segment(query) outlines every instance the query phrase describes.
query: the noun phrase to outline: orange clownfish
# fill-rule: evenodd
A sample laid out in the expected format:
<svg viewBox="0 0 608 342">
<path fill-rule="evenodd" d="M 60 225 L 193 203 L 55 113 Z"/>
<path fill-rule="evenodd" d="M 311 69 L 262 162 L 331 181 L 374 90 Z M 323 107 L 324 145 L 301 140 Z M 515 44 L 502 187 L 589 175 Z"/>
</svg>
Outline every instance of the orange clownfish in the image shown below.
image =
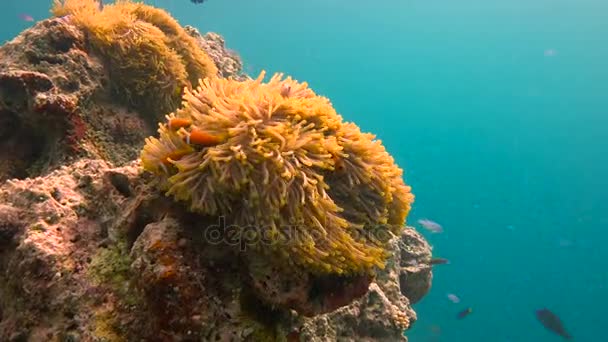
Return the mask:
<svg viewBox="0 0 608 342">
<path fill-rule="evenodd" d="M 172 130 L 178 130 L 183 127 L 184 128 L 186 128 L 192 125 L 192 121 L 190 119 L 178 118 L 173 118 L 169 120 L 168 125 L 169 129 Z"/>
<path fill-rule="evenodd" d="M 192 129 L 190 133 L 186 136 L 186 144 L 193 144 L 205 146 L 212 146 L 217 145 L 223 142 L 223 137 L 215 135 L 213 135 L 197 129 Z"/>
</svg>

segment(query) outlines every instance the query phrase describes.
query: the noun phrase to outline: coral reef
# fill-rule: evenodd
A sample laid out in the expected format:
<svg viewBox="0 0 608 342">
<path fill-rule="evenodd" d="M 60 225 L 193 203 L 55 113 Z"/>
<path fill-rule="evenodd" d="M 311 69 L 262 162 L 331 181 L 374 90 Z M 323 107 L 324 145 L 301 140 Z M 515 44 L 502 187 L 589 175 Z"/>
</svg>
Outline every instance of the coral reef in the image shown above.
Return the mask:
<svg viewBox="0 0 608 342">
<path fill-rule="evenodd" d="M 0 181 L 12 178 L 22 178 L 41 175 L 79 157 L 102 158 L 119 166 L 137 158 L 146 137 L 154 133 L 157 122 L 145 120 L 150 115 L 140 108 L 129 108 L 117 101 L 111 89 L 115 89 L 105 57 L 88 48 L 87 32 L 66 18 L 54 18 L 40 22 L 0 48 Z M 208 50 L 213 58 L 228 69 L 220 68 L 219 76 L 243 78 L 238 58 L 224 47 L 224 42 L 213 34 L 199 35 L 193 37 L 200 48 Z"/>
<path fill-rule="evenodd" d="M 217 33 L 209 32 L 202 36 L 197 29 L 191 26 L 185 26 L 184 29 L 189 35 L 196 39 L 199 45 L 215 63 L 219 70 L 221 77 L 233 79 L 241 81 L 248 79 L 247 75 L 243 73 L 243 64 L 241 59 L 238 54 L 234 51 L 227 49 L 226 50 L 224 38 Z"/>
<path fill-rule="evenodd" d="M 193 212 L 226 218 L 229 233 L 251 237 L 251 247 L 319 273 L 351 274 L 371 271 L 376 266 L 383 267 L 387 254 L 384 245 L 393 233 L 399 234 L 413 199 L 410 188 L 403 183 L 402 172 L 374 135 L 361 133 L 356 125 L 343 122 L 326 98 L 317 95 L 304 84 L 275 74 L 268 83 L 263 83 L 263 72 L 256 80 L 240 81 L 221 79 L 204 79 L 195 91 L 186 90 L 183 107 L 167 116 L 168 121 L 160 124 L 160 138 L 148 138 L 141 155 L 144 168 L 158 175 L 161 188 L 178 200 L 185 200 Z"/>
<path fill-rule="evenodd" d="M 400 258 L 398 277 L 400 291 L 413 305 L 422 299 L 430 289 L 432 281 L 432 270 L 430 264 L 430 253 L 426 252 L 431 250 L 431 246 L 424 240 L 423 236 L 412 227 L 408 226 L 404 231 L 397 247 L 401 254 Z M 396 284 L 397 277 L 390 281 Z"/>
<path fill-rule="evenodd" d="M 293 332 L 302 340 L 323 341 L 328 339 L 394 341 L 417 319 L 399 281 L 412 259 L 408 255 L 416 255 L 420 262 L 407 268 L 408 276 L 427 280 L 414 283 L 422 291 L 428 290 L 430 247 L 416 232 L 407 229 L 388 243 L 391 251 L 386 267 L 370 283 L 363 279 L 363 290 L 354 282 L 348 282 L 341 293 L 336 286 L 311 292 L 307 281 L 268 273 L 266 266 L 247 264 L 265 260 L 239 256 L 238 252 L 224 244 L 209 243 L 198 229 L 206 218 L 191 213 L 149 187 L 150 176 L 142 173 L 137 161 L 115 169 L 105 161 L 83 159 L 39 178 L 9 181 L 0 186 L 0 309 L 0 340 L 8 340 L 15 334 L 31 340 L 75 339 L 92 340 L 105 338 L 112 340 L 179 340 L 259 341 L 260 335 L 280 342 Z M 296 315 L 280 307 L 289 299 L 303 304 L 313 298 L 308 315 Z M 407 254 L 402 251 L 407 242 Z M 255 276 L 257 285 L 251 286 Z"/>
<path fill-rule="evenodd" d="M 96 0 L 56 0 L 52 13 L 56 16 L 65 18 L 87 33 L 89 46 L 98 54 L 104 57 L 111 79 L 114 93 L 130 105 L 154 116 L 174 109 L 177 105 L 183 88 L 205 77 L 216 77 L 218 69 L 210 58 L 171 16 L 165 11 L 145 4 L 128 1 L 120 1 L 114 4 L 106 5 L 101 9 Z"/>
<path fill-rule="evenodd" d="M 144 159 L 151 173 L 137 160 L 146 136 L 153 135 L 152 114 L 137 104 L 150 94 L 133 92 L 134 100 L 129 105 L 113 91 L 126 85 L 113 76 L 108 56 L 94 48 L 93 26 L 78 21 L 79 11 L 91 11 L 87 1 L 67 1 L 55 6 L 57 17 L 40 22 L 0 48 L 0 282 L 0 341 L 327 341 L 384 341 L 407 340 L 402 334 L 417 318 L 410 305 L 424 296 L 431 283 L 430 247 L 418 233 L 402 225 L 412 198 L 390 156 L 372 136 L 360 132 L 353 124 L 343 123 L 327 99 L 318 97 L 302 83 L 276 78 L 265 84 L 242 73 L 238 55 L 226 50 L 223 39 L 215 34 L 200 35 L 193 27 L 183 30 L 161 12 L 126 1 L 107 7 L 129 12 L 138 25 L 157 27 L 167 47 L 174 43 L 202 50 L 219 69 L 206 85 L 224 86 L 244 108 L 270 100 L 283 113 L 264 120 L 274 127 L 257 133 L 272 151 L 298 144 L 307 148 L 297 169 L 307 170 L 307 183 L 328 186 L 308 188 L 323 192 L 334 202 L 332 215 L 351 225 L 349 244 L 379 252 L 374 263 L 356 253 L 347 267 L 337 262 L 328 274 L 325 267 L 297 267 L 258 248 L 248 248 L 253 242 L 245 235 L 214 236 L 214 228 L 233 223 L 230 216 L 220 217 L 218 212 L 195 210 L 158 191 L 157 183 L 171 184 L 170 177 L 177 175 L 179 164 L 225 144 L 230 147 L 243 132 L 217 112 L 219 100 L 212 95 L 220 88 L 188 90 L 185 97 L 193 101 L 160 127 L 182 150 L 160 164 Z M 184 114 L 194 108 L 218 115 L 187 120 Z M 263 174 L 255 164 L 249 175 L 259 179 L 256 191 L 263 191 Z M 332 158 L 312 147 L 312 141 L 323 141 Z M 379 241 L 370 241 L 353 231 L 373 231 Z M 276 135 L 282 128 L 300 138 L 293 141 Z M 191 36 L 190 43 L 174 42 L 182 31 Z M 312 241 L 333 253 L 316 234 Z M 277 174 L 279 165 L 265 162 L 272 174 Z M 218 208 L 230 208 L 215 194 Z M 190 75 L 188 57 L 183 57 L 186 74 Z M 236 196 L 220 186 L 229 201 Z M 250 95 L 262 90 L 265 100 Z M 247 213 L 258 213 L 261 209 L 249 208 Z M 201 104 L 198 95 L 209 96 Z M 294 177 L 295 184 L 303 184 L 301 178 Z M 369 272 L 377 264 L 384 269 Z M 322 161 L 308 166 L 308 160 Z M 292 163 L 288 152 L 283 159 Z"/>
<path fill-rule="evenodd" d="M 88 133 L 83 112 L 88 109 L 86 103 L 105 83 L 103 66 L 93 57 L 88 55 L 83 51 L 84 39 L 82 32 L 60 20 L 47 20 L 39 23 L 13 40 L 0 47 L 0 131 L 0 180 L 15 177 L 20 178 L 39 174 L 50 165 L 57 166 L 83 151 L 97 152 L 95 147 L 85 142 Z"/>
</svg>

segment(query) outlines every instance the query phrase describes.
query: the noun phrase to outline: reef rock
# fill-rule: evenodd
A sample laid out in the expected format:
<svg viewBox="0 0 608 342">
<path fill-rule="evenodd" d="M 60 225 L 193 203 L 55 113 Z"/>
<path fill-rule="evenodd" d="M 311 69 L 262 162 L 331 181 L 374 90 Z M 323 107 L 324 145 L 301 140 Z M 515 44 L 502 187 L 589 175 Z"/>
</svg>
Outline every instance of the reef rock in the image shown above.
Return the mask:
<svg viewBox="0 0 608 342">
<path fill-rule="evenodd" d="M 266 276 L 255 267 L 242 267 L 247 261 L 256 260 L 208 240 L 198 227 L 214 222 L 189 213 L 147 186 L 148 180 L 136 161 L 115 169 L 103 160 L 82 159 L 41 177 L 7 181 L 0 188 L 0 270 L 0 340 L 7 340 L 16 333 L 37 341 L 67 338 L 125 340 L 140 338 L 153 340 L 210 340 L 233 341 L 284 340 L 289 336 L 297 336 L 303 341 L 343 340 L 348 341 L 392 341 L 404 338 L 402 334 L 417 318 L 402 290 L 425 292 L 429 288 L 428 264 L 422 264 L 431 257 L 428 245 L 415 231 L 408 230 L 391 242 L 394 252 L 385 269 L 370 283 L 363 281 L 363 291 L 348 292 L 347 287 L 326 288 L 312 298 L 309 280 L 280 278 L 275 272 L 266 285 L 251 286 L 251 278 Z M 312 300 L 307 316 L 265 304 L 270 296 L 277 303 L 287 299 L 304 304 Z M 401 259 L 414 253 L 421 260 L 417 270 L 400 266 L 414 259 Z M 404 272 L 418 280 L 411 284 L 400 282 Z M 404 241 L 408 243 L 408 255 L 403 252 Z"/>
<path fill-rule="evenodd" d="M 86 35 L 64 18 L 44 20 L 0 48 L 0 341 L 133 341 L 387 341 L 406 340 L 403 334 L 417 318 L 410 305 L 423 297 L 431 286 L 430 247 L 415 230 L 408 228 L 390 240 L 391 254 L 384 269 L 371 276 L 321 276 L 280 268 L 250 250 L 235 248 L 213 238 L 208 228 L 218 224 L 217 219 L 193 213 L 155 189 L 153 177 L 143 171 L 137 157 L 146 136 L 155 134 L 156 122 L 150 122 L 135 108 L 129 108 L 116 101 L 108 90 L 110 79 L 104 62 L 87 48 Z M 186 28 L 218 66 L 220 76 L 246 80 L 239 57 L 226 49 L 222 38 L 215 34 L 200 35 L 194 28 Z"/>
<path fill-rule="evenodd" d="M 328 340 L 351 341 L 395 341 L 404 339 L 403 331 L 408 329 L 417 317 L 411 306 L 421 298 L 430 288 L 432 278 L 428 262 L 430 257 L 430 247 L 420 234 L 411 228 L 406 228 L 402 235 L 391 240 L 393 254 L 388 260 L 385 268 L 370 285 L 368 291 L 362 298 L 355 300 L 350 304 L 332 312 L 309 319 L 303 318 L 301 334 L 306 341 L 324 341 Z M 400 282 L 400 279 L 416 279 L 411 283 L 407 281 Z M 421 297 L 411 298 L 407 297 L 411 293 Z M 412 266 L 404 267 L 403 264 Z"/>
<path fill-rule="evenodd" d="M 111 92 L 109 72 L 102 57 L 97 55 L 89 48 L 85 32 L 69 22 L 69 18 L 62 17 L 41 21 L 12 40 L 0 47 L 0 180 L 38 176 L 81 157 L 105 159 L 116 165 L 122 165 L 137 158 L 146 137 L 155 134 L 157 127 L 157 120 L 149 120 L 136 108 L 125 106 L 115 99 Z M 206 51 L 218 66 L 219 76 L 243 79 L 242 64 L 238 56 L 225 48 L 223 38 L 213 32 L 203 36 L 191 27 L 188 32 L 196 38 L 201 48 Z"/>
<path fill-rule="evenodd" d="M 221 77 L 234 79 L 240 81 L 249 78 L 243 71 L 243 64 L 241 59 L 238 54 L 234 51 L 226 48 L 224 38 L 218 34 L 213 32 L 209 32 L 203 35 L 195 28 L 191 26 L 185 26 L 184 28 L 187 33 L 196 39 L 201 47 L 212 59 L 218 67 Z"/>
</svg>

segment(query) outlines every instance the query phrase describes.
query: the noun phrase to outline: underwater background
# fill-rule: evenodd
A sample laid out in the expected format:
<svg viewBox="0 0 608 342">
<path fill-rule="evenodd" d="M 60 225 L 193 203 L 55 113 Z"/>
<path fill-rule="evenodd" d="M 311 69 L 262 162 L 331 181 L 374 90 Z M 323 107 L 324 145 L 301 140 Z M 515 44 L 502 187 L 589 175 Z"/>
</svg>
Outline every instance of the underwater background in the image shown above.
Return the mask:
<svg viewBox="0 0 608 342">
<path fill-rule="evenodd" d="M 448 258 L 451 264 L 435 266 L 433 286 L 429 294 L 414 306 L 419 319 L 407 334 L 411 341 L 560 341 L 560 337 L 545 330 L 535 318 L 535 310 L 545 307 L 559 315 L 576 341 L 604 341 L 608 295 L 608 65 L 608 0 L 463 0 L 459 1 L 421 0 L 208 0 L 198 6 L 187 0 L 154 0 L 145 2 L 167 9 L 180 23 L 196 26 L 201 32 L 214 31 L 225 37 L 227 46 L 237 51 L 244 60 L 246 72 L 255 77 L 263 69 L 270 73 L 281 71 L 309 84 L 314 91 L 329 98 L 345 120 L 355 122 L 365 131 L 376 133 L 405 172 L 405 181 L 412 186 L 416 201 L 407 223 L 420 229 L 434 247 L 434 256 Z M 34 23 L 19 18 L 26 13 L 38 21 L 49 16 L 50 0 L 6 1 L 0 3 L 0 42 L 6 42 Z M 416 223 L 424 217 L 441 223 L 445 232 L 431 235 Z M 469 306 L 474 312 L 460 321 L 456 314 Z M 447 299 L 447 293 L 457 294 L 461 301 L 456 304 Z"/>
</svg>

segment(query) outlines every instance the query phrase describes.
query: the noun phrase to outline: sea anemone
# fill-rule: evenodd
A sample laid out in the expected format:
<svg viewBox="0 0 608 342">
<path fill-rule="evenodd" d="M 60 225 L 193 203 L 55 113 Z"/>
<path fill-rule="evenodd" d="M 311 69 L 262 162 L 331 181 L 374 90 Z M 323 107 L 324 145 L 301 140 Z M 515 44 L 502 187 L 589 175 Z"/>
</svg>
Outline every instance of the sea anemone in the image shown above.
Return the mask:
<svg viewBox="0 0 608 342">
<path fill-rule="evenodd" d="M 106 60 L 113 93 L 127 104 L 145 112 L 161 115 L 176 108 L 179 104 L 182 88 L 196 83 L 200 78 L 217 76 L 218 70 L 211 58 L 199 47 L 195 39 L 188 35 L 180 25 L 164 10 L 141 3 L 119 0 L 114 4 L 105 5 L 101 9 L 97 0 L 55 0 L 51 12 L 58 17 L 69 16 L 69 21 L 84 31 L 87 35 L 91 48 Z"/>
<path fill-rule="evenodd" d="M 149 137 L 141 154 L 143 167 L 158 176 L 160 186 L 168 195 L 186 203 L 191 211 L 207 215 L 223 217 L 251 247 L 269 254 L 289 264 L 301 265 L 311 272 L 346 274 L 369 272 L 375 267 L 383 267 L 387 254 L 386 243 L 392 234 L 401 230 L 413 199 L 410 188 L 404 184 L 401 170 L 374 135 L 362 133 L 356 125 L 343 122 L 327 98 L 315 94 L 306 84 L 276 74 L 265 84 L 263 71 L 257 79 L 242 81 L 214 78 L 201 80 L 197 89 L 185 91 L 182 108 L 167 116 L 167 121 L 159 124 L 159 138 Z"/>
</svg>

